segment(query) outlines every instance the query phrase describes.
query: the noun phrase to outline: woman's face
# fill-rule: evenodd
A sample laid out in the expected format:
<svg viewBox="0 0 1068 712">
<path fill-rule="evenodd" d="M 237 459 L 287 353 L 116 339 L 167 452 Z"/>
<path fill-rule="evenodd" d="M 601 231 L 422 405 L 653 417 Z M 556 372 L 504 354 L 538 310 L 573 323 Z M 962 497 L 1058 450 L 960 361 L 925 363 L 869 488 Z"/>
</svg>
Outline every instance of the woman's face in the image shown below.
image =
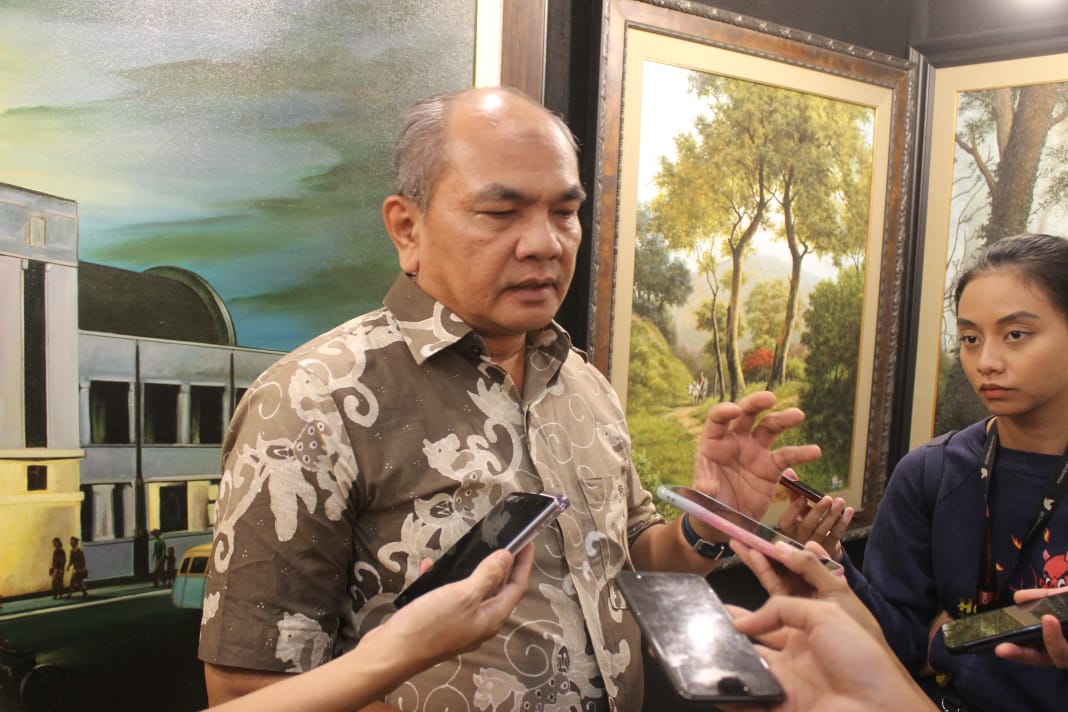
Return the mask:
<svg viewBox="0 0 1068 712">
<path fill-rule="evenodd" d="M 1044 418 L 1044 422 L 1054 422 L 1064 419 L 1068 413 L 1068 318 L 1057 309 L 1044 290 L 1036 283 L 1011 270 L 982 272 L 966 285 L 960 299 L 957 312 L 961 365 L 975 391 L 992 414 L 1019 419 L 1023 424 L 1034 418 Z"/>
</svg>

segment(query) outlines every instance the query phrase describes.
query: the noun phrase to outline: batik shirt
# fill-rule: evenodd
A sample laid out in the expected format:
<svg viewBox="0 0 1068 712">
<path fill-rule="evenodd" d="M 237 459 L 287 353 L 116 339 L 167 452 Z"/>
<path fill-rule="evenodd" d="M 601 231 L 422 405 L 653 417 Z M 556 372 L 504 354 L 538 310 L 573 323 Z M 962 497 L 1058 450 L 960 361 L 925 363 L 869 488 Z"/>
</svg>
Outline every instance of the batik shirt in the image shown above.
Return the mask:
<svg viewBox="0 0 1068 712">
<path fill-rule="evenodd" d="M 611 580 L 629 561 L 629 544 L 648 526 L 662 522 L 631 465 L 629 436 L 620 403 L 606 379 L 573 349 L 565 332 L 554 324 L 528 335 L 524 392 L 520 394 L 505 371 L 491 361 L 483 341 L 472 329 L 402 274 L 386 296 L 385 308 L 349 321 L 282 358 L 253 384 L 237 409 L 224 444 L 212 561 L 204 606 L 199 656 L 210 663 L 268 671 L 305 671 L 349 649 L 393 611 L 392 598 L 417 577 L 421 559 L 436 558 L 507 494 L 514 491 L 563 493 L 572 505 L 535 540 L 535 562 L 529 589 L 500 633 L 479 648 L 418 674 L 387 697 L 389 703 L 405 710 L 640 709 L 642 684 L 640 636 Z"/>
</svg>

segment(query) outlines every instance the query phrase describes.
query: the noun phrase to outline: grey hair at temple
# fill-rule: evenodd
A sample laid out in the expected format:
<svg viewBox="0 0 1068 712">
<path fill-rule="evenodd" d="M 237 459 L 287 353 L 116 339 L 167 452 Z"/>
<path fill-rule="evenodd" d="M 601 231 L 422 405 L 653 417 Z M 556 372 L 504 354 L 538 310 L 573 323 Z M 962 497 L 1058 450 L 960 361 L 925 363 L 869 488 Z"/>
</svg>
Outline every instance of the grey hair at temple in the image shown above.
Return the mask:
<svg viewBox="0 0 1068 712">
<path fill-rule="evenodd" d="M 421 210 L 426 210 L 434 187 L 446 164 L 447 158 L 445 121 L 453 103 L 480 89 L 465 89 L 457 91 L 433 95 L 416 102 L 407 112 L 395 146 L 396 194 L 411 198 Z M 577 141 L 567 124 L 560 117 L 546 109 L 521 91 L 508 87 L 496 87 L 501 91 L 514 95 L 540 108 L 556 123 L 576 153 L 578 149 Z"/>
</svg>

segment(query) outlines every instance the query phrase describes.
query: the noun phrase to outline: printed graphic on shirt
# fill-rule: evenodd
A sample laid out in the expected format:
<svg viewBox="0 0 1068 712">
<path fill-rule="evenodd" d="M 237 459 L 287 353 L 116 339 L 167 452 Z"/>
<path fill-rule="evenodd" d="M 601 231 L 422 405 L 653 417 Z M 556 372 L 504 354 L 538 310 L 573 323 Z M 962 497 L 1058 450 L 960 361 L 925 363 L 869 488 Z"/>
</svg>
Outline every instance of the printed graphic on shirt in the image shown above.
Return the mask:
<svg viewBox="0 0 1068 712">
<path fill-rule="evenodd" d="M 1061 553 L 1056 555 L 1050 555 L 1046 552 L 1043 553 L 1046 560 L 1039 582 L 1039 587 L 1050 588 L 1058 588 L 1068 585 L 1068 552 Z"/>
</svg>

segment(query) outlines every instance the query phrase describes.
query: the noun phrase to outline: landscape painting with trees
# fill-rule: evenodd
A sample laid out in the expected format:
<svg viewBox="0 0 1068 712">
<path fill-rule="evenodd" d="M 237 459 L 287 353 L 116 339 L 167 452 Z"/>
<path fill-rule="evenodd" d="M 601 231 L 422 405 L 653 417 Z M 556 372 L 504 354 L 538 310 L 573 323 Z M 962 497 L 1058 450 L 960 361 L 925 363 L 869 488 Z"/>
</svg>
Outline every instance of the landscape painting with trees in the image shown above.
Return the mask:
<svg viewBox="0 0 1068 712">
<path fill-rule="evenodd" d="M 957 118 L 953 136 L 954 146 L 944 300 L 942 312 L 942 338 L 934 432 L 961 428 L 985 416 L 987 412 L 973 392 L 958 362 L 959 344 L 951 295 L 955 280 L 974 252 L 987 244 L 1018 233 L 1035 232 L 1068 237 L 1068 80 L 960 92 L 957 96 Z"/>
<path fill-rule="evenodd" d="M 722 400 L 735 400 L 754 390 L 772 389 L 782 404 L 803 407 L 809 418 L 793 440 L 820 443 L 824 458 L 799 472 L 803 480 L 824 491 L 841 491 L 849 481 L 859 376 L 872 198 L 874 110 L 868 106 L 740 78 L 645 61 L 642 98 L 633 278 L 626 402 L 637 470 L 649 488 L 663 481 L 685 482 L 691 477 L 693 442 L 711 405 Z M 665 101 L 665 92 L 674 92 L 675 100 Z"/>
</svg>

